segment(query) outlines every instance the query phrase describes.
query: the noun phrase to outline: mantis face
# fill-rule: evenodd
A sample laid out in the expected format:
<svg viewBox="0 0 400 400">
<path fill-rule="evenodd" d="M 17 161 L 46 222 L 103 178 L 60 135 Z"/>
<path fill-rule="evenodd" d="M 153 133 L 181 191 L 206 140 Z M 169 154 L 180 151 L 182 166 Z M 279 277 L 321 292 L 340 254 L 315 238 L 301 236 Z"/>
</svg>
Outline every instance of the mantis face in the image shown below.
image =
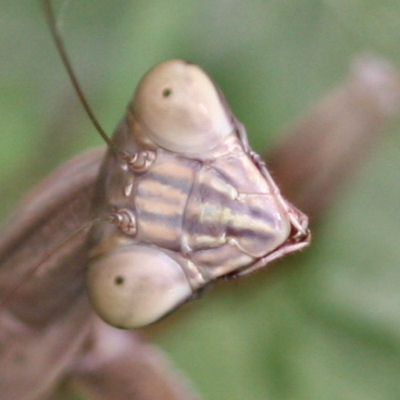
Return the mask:
<svg viewBox="0 0 400 400">
<path fill-rule="evenodd" d="M 116 165 L 108 155 L 102 179 L 99 183 L 99 196 L 104 202 L 103 209 L 115 216 L 113 224 L 104 224 L 93 232 L 93 256 L 89 267 L 88 280 L 89 295 L 98 314 L 111 325 L 124 328 L 136 328 L 155 322 L 188 300 L 197 297 L 208 284 L 222 277 L 236 277 L 265 266 L 277 258 L 306 246 L 309 241 L 307 217 L 283 199 L 262 161 L 249 147 L 245 130 L 235 119 L 211 79 L 197 66 L 178 59 L 162 63 L 148 72 L 140 83 L 130 107 L 127 122 L 120 125 L 114 136 L 115 143 L 136 149 L 125 165 Z"/>
</svg>

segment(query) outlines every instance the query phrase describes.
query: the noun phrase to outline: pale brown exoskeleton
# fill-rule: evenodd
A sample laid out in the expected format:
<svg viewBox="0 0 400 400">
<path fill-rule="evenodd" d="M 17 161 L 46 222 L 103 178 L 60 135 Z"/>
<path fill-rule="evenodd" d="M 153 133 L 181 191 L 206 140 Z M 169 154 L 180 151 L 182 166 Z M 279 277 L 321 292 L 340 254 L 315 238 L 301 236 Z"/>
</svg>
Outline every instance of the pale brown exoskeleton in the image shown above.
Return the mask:
<svg viewBox="0 0 400 400">
<path fill-rule="evenodd" d="M 203 288 L 219 278 L 232 278 L 242 276 L 265 266 L 272 261 L 286 254 L 304 248 L 310 241 L 307 217 L 284 199 L 261 158 L 250 148 L 244 127 L 233 115 L 220 90 L 200 67 L 183 60 L 166 61 L 149 71 L 141 81 L 125 117 L 110 140 L 94 116 L 80 88 L 66 54 L 52 14 L 50 2 L 43 0 L 44 6 L 54 38 L 77 93 L 86 111 L 109 148 L 102 166 L 93 203 L 92 222 L 93 226 L 90 240 L 88 278 L 89 295 L 95 308 L 106 321 L 119 327 L 132 328 L 143 326 L 156 321 L 187 300 L 198 297 Z M 49 251 L 41 263 L 40 256 L 34 267 L 26 268 L 31 275 L 42 269 L 47 257 L 56 257 L 64 243 L 80 233 L 88 224 L 77 230 Z M 2 300 L 3 305 L 19 286 L 20 282 L 15 282 L 14 289 L 10 279 L 11 290 L 6 290 Z M 11 257 L 3 256 L 9 263 Z"/>
<path fill-rule="evenodd" d="M 283 198 L 260 158 L 250 149 L 244 128 L 233 115 L 218 88 L 200 67 L 181 60 L 168 61 L 152 69 L 141 81 L 126 116 L 110 140 L 99 126 L 79 87 L 59 37 L 48 0 L 44 2 L 53 34 L 78 94 L 90 116 L 109 147 L 97 178 L 102 152 L 94 152 L 68 163 L 30 194 L 0 244 L 0 327 L 0 391 L 6 398 L 35 399 L 53 390 L 60 376 L 72 371 L 79 376 L 94 370 L 105 371 L 102 367 L 109 359 L 108 347 L 111 341 L 119 357 L 126 354 L 132 367 L 141 369 L 154 382 L 161 382 L 152 391 L 151 399 L 169 392 L 171 399 L 192 398 L 184 385 L 169 374 L 156 352 L 143 346 L 135 335 L 116 334 L 94 317 L 87 300 L 85 285 L 95 310 L 109 324 L 123 328 L 136 328 L 155 322 L 185 302 L 198 297 L 204 288 L 217 279 L 239 277 L 257 269 L 286 254 L 302 248 L 309 243 L 308 218 Z M 87 241 L 87 229 L 91 225 L 92 229 Z M 107 344 L 93 347 L 98 342 Z"/>
<path fill-rule="evenodd" d="M 155 348 L 139 339 L 142 331 L 116 329 L 100 321 L 87 300 L 86 279 L 89 264 L 89 285 L 93 302 L 105 319 L 118 326 L 137 326 L 153 322 L 184 302 L 201 294 L 202 288 L 218 278 L 242 276 L 289 252 L 304 246 L 307 240 L 306 219 L 283 199 L 259 158 L 249 149 L 243 127 L 235 120 L 215 86 L 199 68 L 181 61 L 176 60 L 157 67 L 142 86 L 113 140 L 99 179 L 97 174 L 105 152 L 100 150 L 81 155 L 65 164 L 35 189 L 18 209 L 0 240 L 0 397 L 23 400 L 58 398 L 53 392 L 62 378 L 89 398 L 125 400 L 129 398 L 163 400 L 185 400 L 197 398 Z M 362 62 L 363 68 L 353 70 L 351 77 L 295 127 L 287 143 L 275 149 L 274 157 L 268 159 L 274 176 L 291 199 L 315 219 L 316 203 L 321 211 L 327 208 L 328 190 L 342 181 L 343 166 L 349 171 L 348 160 L 361 153 L 363 140 L 374 136 L 378 128 L 388 117 L 399 87 L 393 84 L 392 74 L 375 62 Z M 194 77 L 193 82 L 202 82 L 197 97 L 188 96 L 194 89 L 179 83 L 186 74 Z M 178 86 L 165 86 L 160 68 L 181 71 L 170 83 Z M 196 97 L 209 106 L 209 125 L 192 101 Z M 179 110 L 186 110 L 188 118 L 174 118 Z M 98 180 L 94 210 L 91 205 L 96 180 Z M 89 244 L 86 229 L 93 225 Z"/>
<path fill-rule="evenodd" d="M 43 1 L 56 44 L 78 95 L 88 114 L 109 148 L 101 168 L 93 203 L 94 224 L 89 242 L 88 293 L 95 310 L 108 323 L 121 328 L 137 328 L 156 321 L 186 301 L 198 297 L 202 289 L 218 278 L 242 276 L 261 267 L 286 254 L 303 248 L 309 244 L 308 218 L 283 198 L 260 157 L 250 149 L 245 128 L 233 115 L 221 92 L 202 69 L 188 61 L 176 60 L 164 62 L 150 70 L 139 84 L 125 117 L 110 140 L 97 121 L 80 88 L 66 54 L 54 20 L 49 1 Z"/>
<path fill-rule="evenodd" d="M 200 67 L 182 60 L 172 60 L 160 64 L 149 71 L 141 81 L 126 116 L 117 129 L 113 138 L 114 147 L 125 150 L 123 158 L 112 150 L 107 154 L 98 184 L 96 200 L 96 214 L 102 218 L 113 217 L 113 223 L 103 222 L 95 225 L 92 232 L 92 246 L 88 277 L 89 294 L 95 309 L 110 324 L 125 328 L 135 328 L 154 322 L 187 300 L 196 297 L 202 288 L 218 278 L 243 276 L 286 254 L 303 248 L 309 244 L 308 218 L 283 198 L 261 159 L 249 146 L 244 128 L 234 117 L 220 91 Z"/>
</svg>

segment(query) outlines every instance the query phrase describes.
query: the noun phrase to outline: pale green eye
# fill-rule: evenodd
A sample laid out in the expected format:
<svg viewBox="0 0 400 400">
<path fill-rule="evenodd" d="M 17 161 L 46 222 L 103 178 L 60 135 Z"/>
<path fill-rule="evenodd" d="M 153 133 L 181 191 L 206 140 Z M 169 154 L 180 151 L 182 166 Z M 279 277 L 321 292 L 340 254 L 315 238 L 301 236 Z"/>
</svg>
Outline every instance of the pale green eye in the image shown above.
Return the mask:
<svg viewBox="0 0 400 400">
<path fill-rule="evenodd" d="M 132 105 L 134 115 L 141 127 L 144 134 L 158 145 L 172 151 L 193 154 L 211 150 L 225 137 L 233 131 L 233 126 L 213 83 L 204 71 L 196 65 L 180 60 L 172 60 L 160 64 L 148 72 L 141 81 L 136 92 Z"/>
<path fill-rule="evenodd" d="M 89 265 L 88 278 L 88 290 L 90 299 L 95 310 L 105 321 L 114 326 L 129 329 L 141 327 L 156 321 L 174 309 L 191 296 L 192 290 L 179 264 L 164 253 L 153 248 L 139 245 L 134 245 L 101 256 Z"/>
</svg>

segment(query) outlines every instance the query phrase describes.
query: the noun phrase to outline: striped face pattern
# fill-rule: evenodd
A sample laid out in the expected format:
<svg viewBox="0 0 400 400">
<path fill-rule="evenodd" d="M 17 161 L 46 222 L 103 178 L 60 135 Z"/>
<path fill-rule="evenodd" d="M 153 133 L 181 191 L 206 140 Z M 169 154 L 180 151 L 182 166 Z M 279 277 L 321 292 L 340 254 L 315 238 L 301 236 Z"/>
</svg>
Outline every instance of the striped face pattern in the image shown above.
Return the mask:
<svg viewBox="0 0 400 400">
<path fill-rule="evenodd" d="M 250 149 L 244 128 L 234 117 L 221 93 L 209 77 L 197 66 L 181 60 L 172 60 L 158 65 L 147 73 L 139 85 L 126 117 L 117 128 L 113 138 L 115 144 L 130 156 L 125 160 L 120 160 L 111 152 L 106 156 L 98 185 L 96 200 L 97 212 L 104 216 L 113 216 L 112 223 L 106 222 L 96 225 L 91 234 L 92 255 L 88 270 L 88 289 L 93 306 L 104 320 L 115 326 L 123 328 L 135 328 L 155 322 L 188 300 L 197 297 L 203 288 L 220 277 L 237 277 L 262 267 L 276 259 L 306 246 L 310 238 L 307 217 L 283 198 L 259 156 Z"/>
</svg>

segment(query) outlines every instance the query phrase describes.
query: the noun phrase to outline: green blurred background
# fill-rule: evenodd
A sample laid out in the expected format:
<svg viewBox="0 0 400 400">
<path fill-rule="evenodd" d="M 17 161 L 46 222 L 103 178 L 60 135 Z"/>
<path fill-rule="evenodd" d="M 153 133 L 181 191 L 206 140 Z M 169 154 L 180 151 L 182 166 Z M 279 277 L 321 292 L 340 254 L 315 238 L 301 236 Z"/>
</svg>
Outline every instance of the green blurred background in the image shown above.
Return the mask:
<svg viewBox="0 0 400 400">
<path fill-rule="evenodd" d="M 220 285 L 200 301 L 186 307 L 163 323 L 152 338 L 188 376 L 205 399 L 234 400 L 400 399 L 400 126 L 397 122 L 386 130 L 385 136 L 361 172 L 314 232 L 314 242 L 310 249 L 244 281 Z M 87 95 L 105 128 L 110 132 L 122 116 L 138 80 L 149 67 L 162 60 L 180 57 L 202 65 L 221 86 L 236 115 L 247 127 L 253 146 L 259 150 L 272 146 L 282 130 L 346 76 L 351 59 L 361 52 L 373 52 L 386 57 L 400 68 L 400 4 L 398 0 L 323 0 L 185 1 L 72 0 L 55 2 L 61 28 L 73 63 Z M 15 201 L 57 165 L 85 149 L 101 144 L 78 102 L 59 60 L 37 1 L 0 0 L 0 212 L 2 219 L 9 215 Z"/>
</svg>

